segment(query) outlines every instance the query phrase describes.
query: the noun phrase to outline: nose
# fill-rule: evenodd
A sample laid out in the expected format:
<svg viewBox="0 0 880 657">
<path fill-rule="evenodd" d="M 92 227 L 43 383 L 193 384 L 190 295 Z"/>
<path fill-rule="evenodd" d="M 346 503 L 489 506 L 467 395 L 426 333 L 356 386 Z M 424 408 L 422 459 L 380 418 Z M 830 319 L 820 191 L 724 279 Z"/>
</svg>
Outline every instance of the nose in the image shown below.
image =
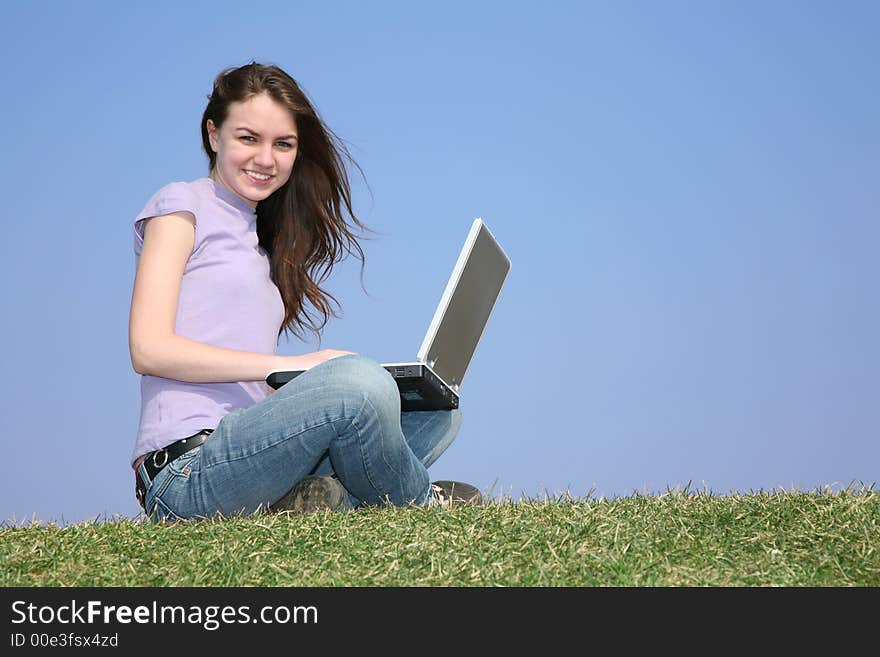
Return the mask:
<svg viewBox="0 0 880 657">
<path fill-rule="evenodd" d="M 264 170 L 273 170 L 274 160 L 272 150 L 272 144 L 267 144 L 259 148 L 254 158 L 254 164 Z"/>
</svg>

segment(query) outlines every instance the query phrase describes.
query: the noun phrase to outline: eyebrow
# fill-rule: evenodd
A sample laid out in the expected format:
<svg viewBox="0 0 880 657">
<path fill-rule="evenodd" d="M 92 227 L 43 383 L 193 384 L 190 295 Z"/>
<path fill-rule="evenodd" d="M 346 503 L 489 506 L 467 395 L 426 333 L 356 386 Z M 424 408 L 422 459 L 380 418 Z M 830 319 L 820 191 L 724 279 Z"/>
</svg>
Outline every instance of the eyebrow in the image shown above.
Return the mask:
<svg viewBox="0 0 880 657">
<path fill-rule="evenodd" d="M 237 130 L 244 130 L 256 136 L 261 136 L 258 132 L 254 131 L 247 127 L 242 126 L 234 129 Z M 291 134 L 287 135 L 278 137 L 278 139 L 294 139 L 298 140 L 298 136 L 295 134 Z"/>
</svg>

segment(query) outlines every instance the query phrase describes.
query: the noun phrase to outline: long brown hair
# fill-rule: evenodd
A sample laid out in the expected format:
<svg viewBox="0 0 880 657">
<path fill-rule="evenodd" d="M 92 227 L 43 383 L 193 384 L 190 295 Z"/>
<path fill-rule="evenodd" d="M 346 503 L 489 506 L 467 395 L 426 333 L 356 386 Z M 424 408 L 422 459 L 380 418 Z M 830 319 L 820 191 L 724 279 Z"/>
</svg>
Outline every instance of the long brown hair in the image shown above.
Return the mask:
<svg viewBox="0 0 880 657">
<path fill-rule="evenodd" d="M 338 317 L 331 304 L 340 305 L 335 297 L 319 286 L 329 277 L 334 265 L 355 252 L 360 260 L 362 276 L 365 259 L 357 238 L 365 239 L 353 232 L 354 227 L 373 232 L 358 220 L 352 208 L 350 188 L 345 161 L 350 162 L 363 174 L 343 143 L 324 123 L 298 83 L 280 67 L 253 62 L 240 67 L 224 69 L 216 78 L 201 123 L 203 147 L 209 159 L 209 170 L 213 172 L 216 162 L 216 155 L 210 145 L 206 123 L 210 118 L 218 129 L 226 119 L 230 103 L 244 101 L 257 94 L 266 93 L 274 100 L 290 110 L 298 130 L 298 150 L 293 169 L 288 182 L 257 205 L 257 230 L 259 242 L 270 258 L 272 279 L 280 291 L 285 310 L 281 330 L 302 337 L 304 329 L 309 329 L 318 337 L 331 316 Z M 306 304 L 310 305 L 318 315 L 314 317 Z"/>
</svg>

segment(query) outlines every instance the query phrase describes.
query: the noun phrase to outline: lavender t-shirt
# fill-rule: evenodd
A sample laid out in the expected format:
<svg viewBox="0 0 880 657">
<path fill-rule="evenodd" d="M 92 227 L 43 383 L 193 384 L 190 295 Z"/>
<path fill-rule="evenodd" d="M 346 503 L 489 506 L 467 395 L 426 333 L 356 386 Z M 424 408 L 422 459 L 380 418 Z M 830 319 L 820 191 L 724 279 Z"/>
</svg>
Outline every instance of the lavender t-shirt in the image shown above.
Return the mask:
<svg viewBox="0 0 880 657">
<path fill-rule="evenodd" d="M 275 355 L 284 314 L 283 303 L 278 289 L 271 279 L 268 255 L 258 244 L 256 210 L 222 185 L 207 177 L 191 182 L 174 182 L 160 189 L 148 202 L 134 221 L 134 252 L 138 260 L 142 250 L 145 225 L 151 217 L 182 211 L 191 212 L 195 218 L 195 237 L 193 251 L 188 260 L 182 278 L 175 327 L 177 335 L 219 347 Z M 222 417 L 234 410 L 248 407 L 268 397 L 268 388 L 264 381 L 209 383 L 190 383 L 148 375 L 141 375 L 141 415 L 132 459 L 208 428 L 215 428 Z"/>
</svg>

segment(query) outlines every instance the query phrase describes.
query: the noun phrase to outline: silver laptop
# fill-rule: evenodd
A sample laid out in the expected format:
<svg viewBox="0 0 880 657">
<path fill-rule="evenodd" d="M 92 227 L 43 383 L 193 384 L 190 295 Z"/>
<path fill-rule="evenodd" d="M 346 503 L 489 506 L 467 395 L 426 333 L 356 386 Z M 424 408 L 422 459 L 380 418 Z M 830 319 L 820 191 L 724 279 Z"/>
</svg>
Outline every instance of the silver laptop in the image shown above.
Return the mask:
<svg viewBox="0 0 880 657">
<path fill-rule="evenodd" d="M 461 385 L 503 286 L 511 265 L 510 260 L 482 220 L 478 218 L 474 220 L 420 348 L 415 361 L 382 364 L 396 381 L 401 394 L 401 407 L 403 411 L 431 410 L 446 410 L 458 408 Z M 307 370 L 274 370 L 267 375 L 266 383 L 276 390 Z"/>
</svg>

